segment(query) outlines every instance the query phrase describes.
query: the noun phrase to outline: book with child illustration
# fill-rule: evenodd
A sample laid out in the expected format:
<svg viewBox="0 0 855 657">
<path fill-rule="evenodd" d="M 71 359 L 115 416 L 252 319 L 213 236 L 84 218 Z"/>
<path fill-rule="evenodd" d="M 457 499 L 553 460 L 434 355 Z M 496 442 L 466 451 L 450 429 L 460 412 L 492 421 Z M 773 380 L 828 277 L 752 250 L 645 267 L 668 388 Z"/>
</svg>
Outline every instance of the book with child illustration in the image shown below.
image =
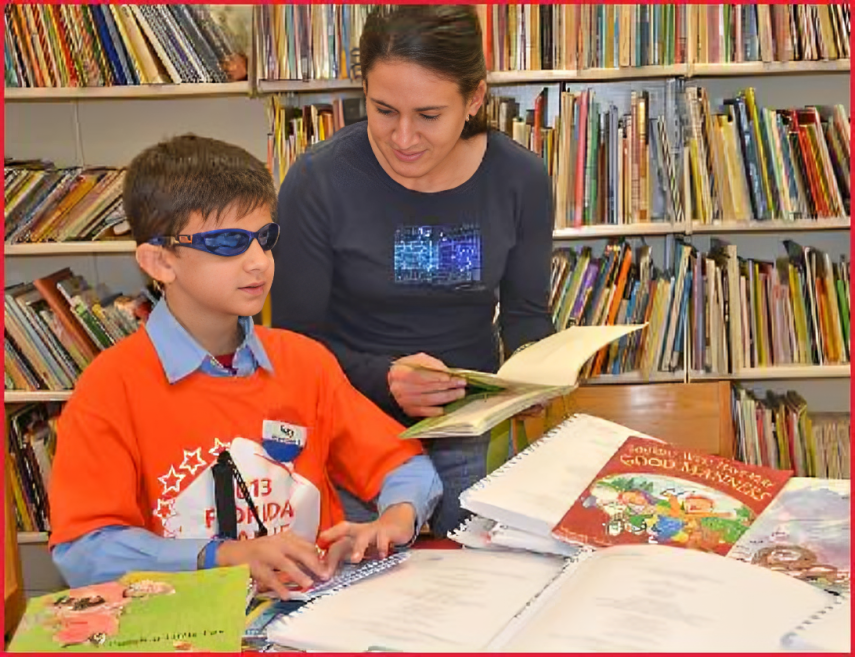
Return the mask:
<svg viewBox="0 0 855 657">
<path fill-rule="evenodd" d="M 564 541 L 595 546 L 647 543 L 701 550 L 726 555 L 737 541 L 776 497 L 790 478 L 793 472 L 751 465 L 632 435 L 621 445 L 553 529 L 553 536 Z"/>
<path fill-rule="evenodd" d="M 31 599 L 21 622 L 9 647 L 10 652 L 225 652 L 239 653 L 245 625 L 249 569 L 245 566 L 176 573 L 130 573 L 116 581 L 80 587 Z"/>
<path fill-rule="evenodd" d="M 506 419 L 526 409 L 570 392 L 577 387 L 579 373 L 587 361 L 602 348 L 627 335 L 641 329 L 645 325 L 609 325 L 605 326 L 575 326 L 549 336 L 519 351 L 508 358 L 496 374 L 451 368 L 442 372 L 465 379 L 467 383 L 467 393 L 465 397 L 446 406 L 443 415 L 424 419 L 410 427 L 401 434 L 402 438 L 436 438 L 448 436 L 478 436 Z"/>
<path fill-rule="evenodd" d="M 751 527 L 740 538 L 726 556 L 778 571 L 807 582 L 833 593 L 844 594 L 850 590 L 851 565 L 851 517 L 850 480 L 795 477 L 789 480 L 781 492 Z"/>
</svg>

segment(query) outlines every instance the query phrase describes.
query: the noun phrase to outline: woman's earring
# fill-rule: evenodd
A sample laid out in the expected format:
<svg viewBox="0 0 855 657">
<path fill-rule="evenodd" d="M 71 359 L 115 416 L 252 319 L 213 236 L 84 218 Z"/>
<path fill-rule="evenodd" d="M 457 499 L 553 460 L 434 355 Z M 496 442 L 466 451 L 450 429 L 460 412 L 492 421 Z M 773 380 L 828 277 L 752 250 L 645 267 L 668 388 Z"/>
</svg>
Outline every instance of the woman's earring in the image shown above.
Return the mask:
<svg viewBox="0 0 855 657">
<path fill-rule="evenodd" d="M 466 123 L 468 123 L 471 118 L 471 116 L 467 114 Z"/>
</svg>

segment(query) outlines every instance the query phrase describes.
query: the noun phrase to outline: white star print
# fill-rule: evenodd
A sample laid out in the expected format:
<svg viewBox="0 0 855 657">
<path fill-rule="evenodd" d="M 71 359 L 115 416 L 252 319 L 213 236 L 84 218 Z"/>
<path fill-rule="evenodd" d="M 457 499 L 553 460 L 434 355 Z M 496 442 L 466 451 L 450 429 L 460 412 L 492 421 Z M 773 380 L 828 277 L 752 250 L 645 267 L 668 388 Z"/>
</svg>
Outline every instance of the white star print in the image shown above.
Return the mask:
<svg viewBox="0 0 855 657">
<path fill-rule="evenodd" d="M 187 475 L 176 472 L 173 464 L 166 475 L 158 478 L 158 480 L 164 485 L 163 495 L 165 495 L 171 491 L 178 493 L 181 482 Z"/>
<path fill-rule="evenodd" d="M 216 457 L 222 452 L 229 449 L 230 445 L 230 442 L 223 443 L 217 438 L 215 438 L 215 446 L 211 449 L 209 451 L 210 454 Z"/>
<path fill-rule="evenodd" d="M 202 448 L 198 448 L 192 451 L 183 450 L 184 455 L 184 459 L 178 469 L 189 471 L 191 475 L 195 475 L 195 472 L 200 468 L 204 467 L 206 464 L 205 460 L 201 458 L 200 452 Z M 192 463 L 191 459 L 196 459 Z"/>
<path fill-rule="evenodd" d="M 173 508 L 175 502 L 175 498 L 166 500 L 160 498 L 157 502 L 157 508 L 152 514 L 160 518 L 163 523 L 171 517 L 175 515 Z"/>
</svg>

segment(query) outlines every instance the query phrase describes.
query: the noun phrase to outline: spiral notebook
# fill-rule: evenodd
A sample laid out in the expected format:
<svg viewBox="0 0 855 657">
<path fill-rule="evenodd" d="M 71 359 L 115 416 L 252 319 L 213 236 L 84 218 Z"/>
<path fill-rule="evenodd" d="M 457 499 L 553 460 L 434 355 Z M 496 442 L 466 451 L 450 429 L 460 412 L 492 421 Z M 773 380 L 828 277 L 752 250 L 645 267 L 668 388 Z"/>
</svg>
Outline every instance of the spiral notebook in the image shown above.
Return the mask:
<svg viewBox="0 0 855 657">
<path fill-rule="evenodd" d="M 268 626 L 267 637 L 272 643 L 294 649 L 330 652 L 394 651 L 407 652 L 689 652 L 701 649 L 714 652 L 766 652 L 783 650 L 782 637 L 799 623 L 826 608 L 834 596 L 786 575 L 714 554 L 658 545 L 623 545 L 565 560 L 521 551 L 469 550 L 418 550 L 399 567 L 313 601 Z"/>
<path fill-rule="evenodd" d="M 551 537 L 552 530 L 573 502 L 580 496 L 607 461 L 630 436 L 652 437 L 611 422 L 584 414 L 577 414 L 556 427 L 493 473 L 460 494 L 460 502 L 462 507 L 478 515 L 514 529 L 545 537 Z"/>
<path fill-rule="evenodd" d="M 848 653 L 852 651 L 851 628 L 851 622 L 852 614 L 850 592 L 839 596 L 837 600 L 818 612 L 813 614 L 784 637 L 782 645 L 791 650 L 813 652 L 844 652 Z"/>
</svg>

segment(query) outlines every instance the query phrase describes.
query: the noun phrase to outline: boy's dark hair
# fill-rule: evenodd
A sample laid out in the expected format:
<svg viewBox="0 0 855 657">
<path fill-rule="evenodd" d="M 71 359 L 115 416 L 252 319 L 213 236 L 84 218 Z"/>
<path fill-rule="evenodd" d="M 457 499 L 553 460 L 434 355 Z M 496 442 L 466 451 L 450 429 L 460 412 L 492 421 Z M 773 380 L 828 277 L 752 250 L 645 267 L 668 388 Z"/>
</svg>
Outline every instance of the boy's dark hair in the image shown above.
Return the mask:
<svg viewBox="0 0 855 657">
<path fill-rule="evenodd" d="M 169 139 L 146 149 L 133 159 L 126 172 L 123 188 L 123 206 L 137 244 L 142 244 L 157 236 L 173 236 L 179 234 L 187 224 L 191 213 L 195 211 L 217 222 L 227 208 L 235 206 L 242 218 L 261 206 L 269 206 L 275 220 L 276 194 L 271 174 L 262 162 L 242 148 L 219 140 L 188 134 Z"/>
<path fill-rule="evenodd" d="M 417 64 L 457 83 L 462 95 L 468 100 L 487 75 L 483 50 L 481 26 L 474 7 L 466 5 L 407 5 L 374 8 L 367 18 L 360 40 L 359 57 L 362 77 L 365 81 L 371 69 L 378 61 L 401 60 Z M 465 139 L 487 131 L 486 98 L 477 114 L 465 124 L 461 137 Z"/>
</svg>

